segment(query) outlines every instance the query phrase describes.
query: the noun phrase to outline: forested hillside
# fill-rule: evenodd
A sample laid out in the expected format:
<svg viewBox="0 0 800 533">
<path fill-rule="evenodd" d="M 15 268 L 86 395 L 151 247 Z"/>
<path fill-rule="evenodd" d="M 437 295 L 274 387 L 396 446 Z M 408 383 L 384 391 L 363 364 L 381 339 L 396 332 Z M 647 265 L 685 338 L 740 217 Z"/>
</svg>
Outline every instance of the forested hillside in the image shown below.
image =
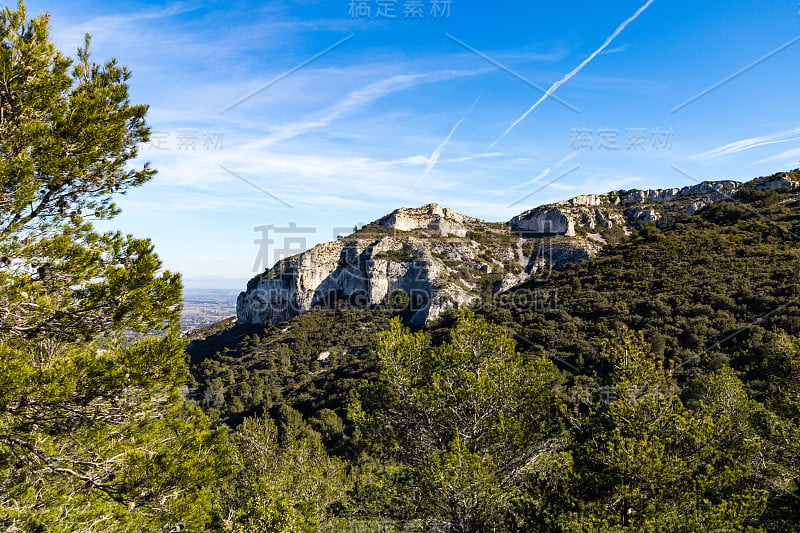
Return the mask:
<svg viewBox="0 0 800 533">
<path fill-rule="evenodd" d="M 661 362 L 674 365 L 679 378 L 688 379 L 693 373 L 732 364 L 752 387 L 760 390 L 769 385 L 763 374 L 769 370 L 767 347 L 775 329 L 800 333 L 800 245 L 800 204 L 794 192 L 750 191 L 736 203 L 728 201 L 710 206 L 695 216 L 686 215 L 667 225 L 647 224 L 620 244 L 607 246 L 599 257 L 553 271 L 546 281 L 533 280 L 485 300 L 474 310 L 514 334 L 518 350 L 529 358 L 545 353 L 568 375 L 591 375 L 604 370 L 599 355 L 603 340 L 623 326 L 643 333 Z M 305 392 L 328 398 L 342 397 L 340 392 L 328 392 L 317 376 L 333 377 L 345 360 L 351 371 L 368 364 L 362 356 L 374 334 L 385 329 L 391 309 L 368 311 L 343 304 L 337 312 L 321 308 L 276 326 L 242 325 L 190 345 L 193 373 L 200 389 L 228 390 L 224 403 L 235 402 L 239 372 L 256 369 L 286 376 L 288 392 L 303 378 L 311 382 Z M 448 317 L 426 328 L 439 342 L 446 337 L 453 317 Z M 552 308 L 537 310 L 538 292 L 555 299 Z M 290 403 L 312 417 L 315 405 L 294 399 Z M 283 401 L 280 379 L 271 382 L 273 400 Z M 340 391 L 353 383 L 343 374 L 343 380 L 330 383 Z M 321 363 L 317 359 L 322 352 L 332 352 L 331 359 Z"/>
<path fill-rule="evenodd" d="M 750 379 L 761 379 L 759 372 L 770 369 L 762 349 L 775 328 L 796 332 L 800 326 L 800 203 L 795 193 L 751 192 L 734 202 L 727 201 L 707 207 L 696 216 L 687 216 L 664 228 L 651 223 L 621 245 L 606 248 L 601 257 L 554 272 L 547 282 L 529 282 L 495 299 L 486 309 L 486 316 L 520 334 L 519 350 L 534 353 L 546 352 L 577 367 L 597 369 L 601 341 L 623 325 L 644 333 L 659 357 L 680 367 L 683 375 L 698 367 L 707 370 L 726 363 L 749 373 Z M 515 305 L 515 291 L 524 294 L 541 290 L 558 290 L 558 308 L 541 314 Z"/>
<path fill-rule="evenodd" d="M 449 315 L 412 335 L 394 326 L 369 344 L 377 332 L 387 329 L 388 310 L 318 309 L 278 326 L 241 326 L 190 347 L 198 387 L 225 391 L 210 412 L 232 422 L 247 402 L 235 392 L 249 371 L 274 376 L 269 402 L 263 405 L 287 434 L 317 441 L 370 475 L 356 484 L 354 496 L 363 512 L 434 529 L 457 523 L 465 531 L 481 531 L 490 526 L 522 531 L 645 530 L 685 531 L 788 530 L 797 522 L 798 351 L 795 336 L 800 334 L 798 271 L 799 200 L 794 192 L 753 191 L 663 224 L 648 223 L 597 257 L 553 272 L 549 279 L 530 281 L 473 309 L 478 317 Z M 491 345 L 467 361 L 452 358 L 473 341 L 492 342 L 507 335 L 511 344 Z M 500 416 L 467 442 L 465 419 Z M 536 310 L 537 292 L 559 295 L 549 308 Z M 512 379 L 520 379 L 538 393 L 514 391 Z M 523 359 L 492 359 L 515 347 Z M 334 354 L 327 368 L 317 360 L 324 351 Z M 471 367 L 485 360 L 491 368 Z M 466 341 L 464 327 L 474 335 Z"/>
<path fill-rule="evenodd" d="M 156 171 L 137 160 L 139 147 L 150 139 L 146 106 L 131 102 L 128 70 L 113 60 L 98 64 L 89 56 L 89 37 L 73 59 L 61 53 L 49 35 L 49 15 L 29 17 L 22 2 L 0 13 L 0 501 L 0 530 L 11 532 L 224 532 L 407 531 L 458 532 L 794 531 L 800 521 L 800 311 L 798 285 L 799 187 L 724 188 L 714 203 L 692 197 L 664 217 L 598 234 L 605 242 L 598 256 L 568 253 L 569 260 L 512 288 L 502 284 L 520 274 L 513 253 L 499 262 L 486 254 L 511 230 L 496 223 L 487 234 L 463 232 L 456 258 L 483 257 L 469 265 L 438 259 L 442 283 L 456 283 L 461 272 L 474 278 L 468 292 L 483 297 L 470 308 L 449 308 L 422 325 L 414 299 L 394 290 L 365 306 L 344 297 L 267 326 L 226 321 L 180 336 L 181 277 L 165 269 L 149 239 L 98 230 L 96 224 L 119 215 L 114 198 L 151 180 Z M 755 183 L 797 183 L 800 175 L 796 169 Z M 408 253 L 379 253 L 383 266 L 409 260 Z M 393 218 L 417 217 L 417 210 L 398 210 Z M 425 240 L 415 233 L 416 250 L 425 254 Z M 435 245 L 448 257 L 440 231 Z M 423 231 L 442 221 L 425 218 Z M 564 232 L 576 231 L 564 217 Z"/>
</svg>

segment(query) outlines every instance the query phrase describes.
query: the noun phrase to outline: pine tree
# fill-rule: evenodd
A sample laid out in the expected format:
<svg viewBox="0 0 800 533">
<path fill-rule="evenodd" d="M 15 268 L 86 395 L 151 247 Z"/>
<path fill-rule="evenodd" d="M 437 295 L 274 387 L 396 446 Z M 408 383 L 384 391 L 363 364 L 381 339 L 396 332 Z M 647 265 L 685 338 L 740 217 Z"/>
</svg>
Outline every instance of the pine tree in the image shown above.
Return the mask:
<svg viewBox="0 0 800 533">
<path fill-rule="evenodd" d="M 198 408 L 184 404 L 184 343 L 177 336 L 181 294 L 179 275 L 164 271 L 150 241 L 116 233 L 98 233 L 91 222 L 111 218 L 119 212 L 112 197 L 147 182 L 155 172 L 147 166 L 130 168 L 139 144 L 147 141 L 146 106 L 131 104 L 128 93 L 129 71 L 112 60 L 101 65 L 90 60 L 88 36 L 75 61 L 58 51 L 49 35 L 47 14 L 29 19 L 22 1 L 15 10 L 6 6 L 0 14 L 0 529 L 7 531 L 154 531 L 185 527 L 200 530 L 217 519 L 212 503 L 213 480 L 224 478 L 229 470 L 226 433 L 212 428 Z M 150 332 L 157 328 L 165 335 L 125 347 L 118 341 L 125 331 Z"/>
<path fill-rule="evenodd" d="M 544 357 L 525 363 L 504 330 L 466 312 L 459 317 L 449 342 L 438 348 L 432 347 L 424 333 L 412 334 L 403 328 L 397 318 L 393 320 L 391 329 L 378 337 L 373 349 L 380 371 L 380 380 L 361 389 L 360 398 L 351 405 L 350 415 L 368 441 L 373 455 L 386 461 L 382 470 L 395 496 L 387 498 L 388 515 L 455 532 L 501 531 L 505 522 L 511 519 L 525 480 L 549 461 L 562 444 L 561 432 L 552 392 L 560 376 L 553 365 Z"/>
<path fill-rule="evenodd" d="M 267 418 L 246 418 L 233 436 L 234 456 L 237 472 L 224 492 L 224 506 L 228 508 L 227 519 L 223 524 L 228 530 L 244 533 L 301 533 L 321 531 L 342 531 L 346 527 L 335 515 L 335 511 L 341 511 L 346 504 L 349 481 L 345 466 L 340 460 L 328 456 L 322 446 L 315 439 L 297 439 L 292 436 L 280 436 L 276 424 Z"/>
<path fill-rule="evenodd" d="M 90 60 L 88 34 L 75 62 L 56 49 L 49 35 L 47 14 L 28 20 L 23 2 L 15 11 L 6 7 L 0 15 L 0 333 L 5 338 L 76 340 L 128 329 L 143 331 L 177 322 L 181 288 L 178 275 L 163 271 L 150 242 L 117 233 L 96 233 L 91 221 L 108 219 L 119 213 L 112 196 L 151 180 L 155 172 L 146 164 L 140 169 L 129 168 L 129 161 L 137 156 L 137 146 L 150 138 L 145 121 L 146 106 L 131 104 L 128 93 L 129 71 L 112 60 L 100 65 Z"/>
<path fill-rule="evenodd" d="M 602 350 L 603 358 L 612 369 L 610 377 L 597 379 L 602 396 L 593 395 L 587 414 L 577 407 L 572 421 L 574 471 L 569 491 L 558 497 L 558 521 L 562 529 L 570 531 L 671 531 L 678 532 L 707 531 L 762 531 L 754 526 L 765 507 L 768 491 L 754 482 L 759 474 L 751 467 L 758 451 L 756 439 L 741 439 L 740 422 L 758 407 L 748 400 L 740 383 L 730 372 L 706 378 L 702 395 L 708 404 L 701 401 L 695 411 L 685 407 L 671 370 L 664 367 L 641 337 L 624 329 L 605 343 Z"/>
</svg>

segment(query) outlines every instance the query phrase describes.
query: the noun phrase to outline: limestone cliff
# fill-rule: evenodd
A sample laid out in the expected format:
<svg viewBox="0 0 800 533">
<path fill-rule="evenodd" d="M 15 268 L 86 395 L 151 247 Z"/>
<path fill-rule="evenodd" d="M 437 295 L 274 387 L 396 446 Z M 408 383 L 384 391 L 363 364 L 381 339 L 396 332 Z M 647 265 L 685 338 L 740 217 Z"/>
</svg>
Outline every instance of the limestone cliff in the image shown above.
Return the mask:
<svg viewBox="0 0 800 533">
<path fill-rule="evenodd" d="M 520 214 L 509 221 L 510 226 L 517 231 L 529 232 L 537 234 L 557 234 L 575 238 L 579 231 L 593 234 L 619 226 L 627 233 L 631 226 L 660 220 L 666 212 L 684 211 L 688 214 L 693 214 L 701 208 L 713 202 L 732 197 L 744 185 L 734 181 L 720 181 L 718 182 L 705 182 L 697 185 L 670 189 L 617 191 L 601 195 L 583 195 L 555 204 L 541 206 Z"/>
<path fill-rule="evenodd" d="M 400 208 L 343 239 L 319 245 L 303 253 L 280 261 L 272 268 L 252 279 L 237 300 L 237 318 L 242 323 L 276 323 L 305 312 L 317 305 L 330 306 L 342 298 L 361 306 L 398 305 L 397 294 L 404 308 L 413 314 L 412 322 L 420 324 L 438 317 L 444 310 L 507 290 L 533 276 L 546 276 L 551 269 L 559 269 L 568 263 L 591 259 L 609 242 L 615 242 L 649 222 L 663 222 L 681 215 L 692 215 L 711 203 L 733 198 L 742 190 L 799 189 L 800 185 L 791 174 L 761 178 L 746 184 L 733 181 L 705 182 L 694 186 L 673 189 L 616 191 L 601 195 L 586 195 L 529 210 L 504 223 L 488 223 L 433 204 L 417 208 Z"/>
<path fill-rule="evenodd" d="M 475 300 L 486 290 L 491 291 L 494 284 L 523 274 L 528 265 L 519 237 L 513 235 L 505 224 L 494 224 L 464 216 L 434 204 L 415 209 L 400 209 L 366 226 L 347 238 L 317 246 L 302 254 L 283 260 L 262 275 L 252 279 L 237 301 L 237 314 L 240 322 L 275 323 L 309 310 L 316 305 L 332 305 L 335 301 L 345 299 L 360 305 L 378 305 L 386 302 L 388 296 L 399 291 L 407 297 L 407 305 L 414 313 L 412 321 L 422 323 L 437 316 L 446 308 Z"/>
</svg>

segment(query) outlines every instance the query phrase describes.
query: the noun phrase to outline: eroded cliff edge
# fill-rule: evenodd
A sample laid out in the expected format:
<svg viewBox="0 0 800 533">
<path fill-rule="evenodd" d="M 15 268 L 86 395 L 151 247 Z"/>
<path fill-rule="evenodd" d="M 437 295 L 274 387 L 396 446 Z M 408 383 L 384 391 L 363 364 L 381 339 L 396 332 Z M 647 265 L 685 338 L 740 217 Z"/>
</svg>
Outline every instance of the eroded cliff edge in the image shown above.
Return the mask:
<svg viewBox="0 0 800 533">
<path fill-rule="evenodd" d="M 412 311 L 411 323 L 421 324 L 437 318 L 446 309 L 505 291 L 534 276 L 546 276 L 550 269 L 561 269 L 565 264 L 593 258 L 606 245 L 617 241 L 648 223 L 662 223 L 683 215 L 692 215 L 711 203 L 729 199 L 748 189 L 798 189 L 800 184 L 787 173 L 745 183 L 730 181 L 705 182 L 684 188 L 616 191 L 601 195 L 582 195 L 563 202 L 540 206 L 524 212 L 505 223 L 493 223 L 466 216 L 436 204 L 398 209 L 343 239 L 319 245 L 305 252 L 283 260 L 249 282 L 237 300 L 237 318 L 240 323 L 277 323 L 307 311 L 316 305 L 332 306 L 342 298 L 362 307 L 380 305 L 402 294 L 404 304 Z"/>
</svg>

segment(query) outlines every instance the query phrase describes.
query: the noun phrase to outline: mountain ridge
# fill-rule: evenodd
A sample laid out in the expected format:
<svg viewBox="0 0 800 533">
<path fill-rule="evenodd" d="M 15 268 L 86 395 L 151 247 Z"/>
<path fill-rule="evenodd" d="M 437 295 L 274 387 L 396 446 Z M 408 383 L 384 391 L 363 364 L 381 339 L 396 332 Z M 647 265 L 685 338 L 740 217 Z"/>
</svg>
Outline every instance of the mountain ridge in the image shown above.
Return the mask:
<svg viewBox="0 0 800 533">
<path fill-rule="evenodd" d="M 337 301 L 346 300 L 364 307 L 381 305 L 400 292 L 413 324 L 421 325 L 437 318 L 446 310 L 504 292 L 528 280 L 544 277 L 568 264 L 596 257 L 605 245 L 616 243 L 651 224 L 667 224 L 682 216 L 691 216 L 708 206 L 750 190 L 797 190 L 800 186 L 800 173 L 793 171 L 755 179 L 744 183 L 730 180 L 708 181 L 681 188 L 612 191 L 601 195 L 580 195 L 564 201 L 542 205 L 523 212 L 506 222 L 489 222 L 462 214 L 434 203 L 417 208 L 399 208 L 343 238 L 316 246 L 305 252 L 279 261 L 271 268 L 251 279 L 237 300 L 237 319 L 239 323 L 263 324 L 278 323 L 308 311 L 315 306 L 333 307 Z"/>
</svg>

